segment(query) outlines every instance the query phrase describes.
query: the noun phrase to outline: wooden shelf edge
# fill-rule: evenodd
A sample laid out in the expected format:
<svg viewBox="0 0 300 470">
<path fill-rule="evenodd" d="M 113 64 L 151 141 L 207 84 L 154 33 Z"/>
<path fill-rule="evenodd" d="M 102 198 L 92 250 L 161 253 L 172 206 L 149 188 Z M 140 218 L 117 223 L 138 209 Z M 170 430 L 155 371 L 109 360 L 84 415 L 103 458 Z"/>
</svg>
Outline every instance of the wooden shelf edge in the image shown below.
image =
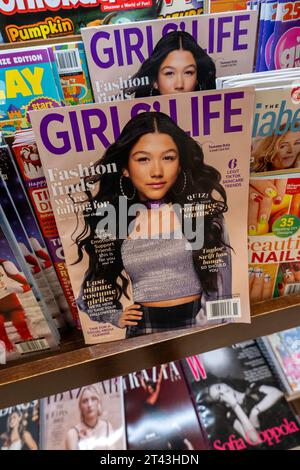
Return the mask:
<svg viewBox="0 0 300 470">
<path fill-rule="evenodd" d="M 252 306 L 252 324 L 239 324 L 219 325 L 203 330 L 196 328 L 186 330 L 172 331 L 162 334 L 145 335 L 141 337 L 91 346 L 85 346 L 78 334 L 67 338 L 60 350 L 41 357 L 33 357 L 21 363 L 12 363 L 0 368 L 0 408 L 61 392 L 67 390 L 113 377 L 174 360 L 181 359 L 187 356 L 211 350 L 300 325 L 300 295 L 265 301 Z"/>
</svg>

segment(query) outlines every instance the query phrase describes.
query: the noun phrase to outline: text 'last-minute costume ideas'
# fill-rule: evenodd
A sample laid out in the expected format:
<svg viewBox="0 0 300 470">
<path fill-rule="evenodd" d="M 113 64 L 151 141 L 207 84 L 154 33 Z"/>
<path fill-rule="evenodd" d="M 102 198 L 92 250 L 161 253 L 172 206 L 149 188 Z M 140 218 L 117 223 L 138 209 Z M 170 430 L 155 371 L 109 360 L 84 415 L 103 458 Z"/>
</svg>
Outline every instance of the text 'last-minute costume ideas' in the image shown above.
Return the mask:
<svg viewBox="0 0 300 470">
<path fill-rule="evenodd" d="M 252 88 L 225 92 L 198 92 L 111 103 L 97 104 L 32 113 L 31 118 L 50 193 L 52 205 L 62 243 L 86 341 L 92 343 L 107 341 L 158 331 L 166 331 L 198 325 L 199 328 L 225 321 L 249 321 L 248 295 L 244 288 L 247 283 L 246 231 L 241 230 L 245 223 L 236 202 L 247 204 L 248 175 L 251 134 L 251 112 L 254 94 Z M 156 208 L 148 208 L 143 202 L 165 199 L 165 203 Z M 169 226 L 162 226 L 162 220 L 169 222 Z"/>
</svg>

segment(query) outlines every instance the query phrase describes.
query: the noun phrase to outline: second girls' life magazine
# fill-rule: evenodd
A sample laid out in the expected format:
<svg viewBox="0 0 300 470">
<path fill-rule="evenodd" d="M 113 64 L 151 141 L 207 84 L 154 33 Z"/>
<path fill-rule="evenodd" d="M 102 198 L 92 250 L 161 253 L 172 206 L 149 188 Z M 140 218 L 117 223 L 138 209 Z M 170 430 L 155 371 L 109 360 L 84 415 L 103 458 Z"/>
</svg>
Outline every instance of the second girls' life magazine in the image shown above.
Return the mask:
<svg viewBox="0 0 300 470">
<path fill-rule="evenodd" d="M 85 28 L 81 30 L 95 101 L 98 102 L 116 101 L 127 99 L 212 89 L 216 88 L 216 77 L 252 72 L 254 55 L 257 15 L 257 11 L 235 11 L 210 15 L 202 15 L 138 22 L 134 24 L 106 25 L 99 27 Z"/>
<path fill-rule="evenodd" d="M 254 89 L 249 87 L 242 89 L 186 93 L 109 103 L 60 108 L 31 113 L 31 120 L 50 193 L 51 201 L 63 247 L 85 339 L 88 344 L 111 341 L 145 334 L 193 327 L 204 328 L 228 321 L 250 322 L 247 260 L 247 211 L 241 211 L 241 207 L 247 207 Z"/>
</svg>

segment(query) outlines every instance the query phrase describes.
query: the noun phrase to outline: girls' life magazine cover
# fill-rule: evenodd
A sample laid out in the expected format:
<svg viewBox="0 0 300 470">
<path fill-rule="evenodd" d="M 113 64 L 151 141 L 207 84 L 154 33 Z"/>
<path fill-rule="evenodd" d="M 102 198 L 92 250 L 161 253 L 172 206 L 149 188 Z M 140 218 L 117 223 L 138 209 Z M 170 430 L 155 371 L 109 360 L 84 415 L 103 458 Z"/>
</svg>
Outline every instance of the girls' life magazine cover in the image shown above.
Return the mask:
<svg viewBox="0 0 300 470">
<path fill-rule="evenodd" d="M 40 414 L 39 403 L 38 399 L 33 401 L 6 408 L 0 410 L 0 450 L 11 450 L 15 451 L 22 450 L 37 450 L 41 447 L 39 446 L 40 432 Z"/>
<path fill-rule="evenodd" d="M 180 363 L 170 363 L 133 373 L 123 377 L 124 397 L 126 419 L 127 445 L 129 450 L 204 450 L 206 447 L 195 409 L 193 405 Z"/>
<path fill-rule="evenodd" d="M 119 378 L 113 379 L 75 389 L 48 397 L 41 400 L 41 445 L 43 450 L 122 450 L 126 448 L 122 384 Z"/>
<path fill-rule="evenodd" d="M 96 102 L 103 102 L 168 94 L 212 89 L 216 88 L 215 81 L 218 76 L 251 72 L 253 64 L 257 16 L 257 12 L 251 11 L 209 14 L 136 23 L 132 25 L 107 26 L 82 29 L 82 33 L 94 96 Z"/>
<path fill-rule="evenodd" d="M 246 211 L 240 211 L 240 207 L 247 207 L 249 166 L 254 92 L 251 87 L 232 91 L 212 91 L 181 94 L 118 102 L 63 108 L 53 112 L 37 112 L 30 114 L 57 224 L 86 342 L 90 344 L 146 334 L 197 326 L 201 328 L 227 321 L 249 322 L 249 298 L 247 288 L 247 250 Z"/>
<path fill-rule="evenodd" d="M 284 395 L 263 356 L 254 340 L 219 349 L 185 359 L 182 363 L 203 428 L 206 432 L 210 448 L 214 450 L 271 450 L 296 448 L 300 442 L 300 431 L 297 419 L 285 399 Z"/>
</svg>

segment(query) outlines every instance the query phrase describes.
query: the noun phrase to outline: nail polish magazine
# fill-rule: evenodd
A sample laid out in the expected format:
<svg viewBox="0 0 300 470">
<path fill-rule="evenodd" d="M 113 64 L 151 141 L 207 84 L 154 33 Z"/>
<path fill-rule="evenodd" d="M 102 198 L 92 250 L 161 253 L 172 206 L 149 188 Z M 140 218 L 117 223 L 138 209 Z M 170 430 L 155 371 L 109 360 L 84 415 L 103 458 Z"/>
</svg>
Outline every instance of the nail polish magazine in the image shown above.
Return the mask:
<svg viewBox="0 0 300 470">
<path fill-rule="evenodd" d="M 254 92 L 252 88 L 232 90 L 197 92 L 110 103 L 60 108 L 52 112 L 37 111 L 31 114 L 32 123 L 49 190 L 51 201 L 59 232 L 86 342 L 90 344 L 146 334 L 194 327 L 199 329 L 228 321 L 249 322 L 249 298 L 246 286 L 248 282 L 246 211 L 241 212 L 239 207 L 247 207 L 249 166 Z"/>
<path fill-rule="evenodd" d="M 285 295 L 296 294 L 300 292 L 300 264 L 299 260 L 300 246 L 300 174 L 276 175 L 275 180 L 270 176 L 250 177 L 248 224 L 249 238 L 248 242 L 249 262 L 249 279 L 250 301 L 255 302 Z"/>
</svg>

